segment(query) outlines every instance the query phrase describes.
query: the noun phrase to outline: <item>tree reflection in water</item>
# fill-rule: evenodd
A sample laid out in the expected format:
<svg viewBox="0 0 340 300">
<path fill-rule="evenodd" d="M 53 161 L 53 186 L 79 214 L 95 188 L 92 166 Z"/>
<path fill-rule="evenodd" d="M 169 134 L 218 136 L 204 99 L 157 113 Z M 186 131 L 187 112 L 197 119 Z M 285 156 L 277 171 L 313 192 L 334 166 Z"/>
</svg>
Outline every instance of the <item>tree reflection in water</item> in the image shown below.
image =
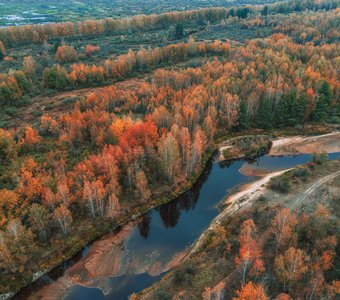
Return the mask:
<svg viewBox="0 0 340 300">
<path fill-rule="evenodd" d="M 139 232 L 142 237 L 146 239 L 147 239 L 149 234 L 150 228 L 151 216 L 148 214 L 147 214 L 143 216 L 142 219 L 138 225 Z"/>
<path fill-rule="evenodd" d="M 236 161 L 244 161 L 248 163 L 248 164 L 252 164 L 256 163 L 258 167 L 259 163 L 260 165 L 260 158 L 265 155 L 261 155 L 256 158 L 247 158 L 235 159 L 220 161 L 219 163 L 219 167 L 224 168 L 228 168 Z"/>
<path fill-rule="evenodd" d="M 169 205 L 162 206 L 159 208 L 159 212 L 164 225 L 167 228 L 171 228 L 176 226 L 179 218 L 180 216 L 180 209 L 178 206 L 178 205 L 177 201 L 175 201 L 168 204 Z"/>
<path fill-rule="evenodd" d="M 158 208 L 159 213 L 165 227 L 168 228 L 172 228 L 176 226 L 181 214 L 181 210 L 188 211 L 194 209 L 197 202 L 199 198 L 201 188 L 204 183 L 207 179 L 211 171 L 213 162 L 212 159 L 207 162 L 206 168 L 203 174 L 202 174 L 194 185 L 192 189 L 186 192 L 179 197 L 173 201 Z"/>
</svg>

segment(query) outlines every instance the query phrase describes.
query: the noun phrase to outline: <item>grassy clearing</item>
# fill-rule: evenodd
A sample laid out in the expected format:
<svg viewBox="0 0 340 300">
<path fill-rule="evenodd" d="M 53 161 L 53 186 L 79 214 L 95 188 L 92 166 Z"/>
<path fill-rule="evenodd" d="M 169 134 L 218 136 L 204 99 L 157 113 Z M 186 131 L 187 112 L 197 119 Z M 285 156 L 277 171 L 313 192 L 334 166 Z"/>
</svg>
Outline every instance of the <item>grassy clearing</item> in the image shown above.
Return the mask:
<svg viewBox="0 0 340 300">
<path fill-rule="evenodd" d="M 139 14 L 147 14 L 160 13 L 170 11 L 176 11 L 189 10 L 207 7 L 224 6 L 231 6 L 241 4 L 254 4 L 254 1 L 216 0 L 207 1 L 201 0 L 178 0 L 164 1 L 150 0 L 141 2 L 134 0 L 117 0 L 113 1 L 103 0 L 94 1 L 90 0 L 81 0 L 59 1 L 53 0 L 46 2 L 38 0 L 29 1 L 25 0 L 21 1 L 15 0 L 1 0 L 0 26 L 8 26 L 28 24 L 37 24 L 49 22 L 76 21 L 91 19 L 101 19 L 106 17 L 119 18 L 131 16 Z M 270 3 L 274 1 L 257 0 L 256 4 Z"/>
</svg>

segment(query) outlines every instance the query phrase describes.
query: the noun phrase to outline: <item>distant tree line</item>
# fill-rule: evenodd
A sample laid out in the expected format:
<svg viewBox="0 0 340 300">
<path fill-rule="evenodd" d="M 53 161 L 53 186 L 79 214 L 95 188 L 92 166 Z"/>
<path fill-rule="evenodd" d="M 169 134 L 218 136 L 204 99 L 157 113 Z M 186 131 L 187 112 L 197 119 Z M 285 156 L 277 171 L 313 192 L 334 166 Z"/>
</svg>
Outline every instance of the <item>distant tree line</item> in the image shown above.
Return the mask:
<svg viewBox="0 0 340 300">
<path fill-rule="evenodd" d="M 106 33 L 124 31 L 128 29 L 137 30 L 147 30 L 151 28 L 166 28 L 174 24 L 187 22 L 191 20 L 203 20 L 211 22 L 215 22 L 230 17 L 246 18 L 249 14 L 258 13 L 264 15 L 278 13 L 286 13 L 295 11 L 310 10 L 324 10 L 335 9 L 338 5 L 337 1 L 333 0 L 329 1 L 323 0 L 317 2 L 312 0 L 304 1 L 291 0 L 286 2 L 265 6 L 250 6 L 234 8 L 207 8 L 189 11 L 163 13 L 158 15 L 138 15 L 130 18 L 120 19 L 116 19 L 108 18 L 100 20 L 87 20 L 74 23 L 70 22 L 27 25 L 21 26 L 12 26 L 4 28 L 0 28 L 0 40 L 8 47 L 16 45 L 35 43 L 41 43 L 50 39 L 64 37 L 70 37 L 86 35 L 96 35 Z"/>
</svg>

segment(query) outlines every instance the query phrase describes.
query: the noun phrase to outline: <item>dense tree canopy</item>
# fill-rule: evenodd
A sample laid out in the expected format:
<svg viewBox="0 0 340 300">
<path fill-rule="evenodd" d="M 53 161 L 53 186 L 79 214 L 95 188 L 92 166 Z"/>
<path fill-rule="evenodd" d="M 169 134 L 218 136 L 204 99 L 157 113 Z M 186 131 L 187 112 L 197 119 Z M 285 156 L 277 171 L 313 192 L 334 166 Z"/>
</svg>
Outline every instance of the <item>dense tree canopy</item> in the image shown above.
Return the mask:
<svg viewBox="0 0 340 300">
<path fill-rule="evenodd" d="M 108 224 L 139 206 L 147 205 L 159 197 L 181 191 L 197 178 L 215 147 L 216 138 L 232 131 L 259 128 L 267 129 L 292 127 L 301 128 L 308 122 L 327 122 L 333 117 L 340 118 L 339 87 L 339 60 L 338 33 L 334 31 L 339 13 L 335 1 L 291 1 L 265 6 L 248 6 L 228 9 L 214 8 L 184 12 L 172 12 L 159 15 L 139 16 L 118 20 L 109 19 L 0 28 L 0 60 L 6 59 L 10 48 L 19 44 L 43 43 L 41 54 L 33 56 L 25 54 L 19 67 L 9 69 L 0 74 L 0 109 L 14 116 L 13 108 L 28 109 L 35 119 L 29 124 L 20 119 L 20 126 L 6 130 L 0 127 L 0 269 L 12 274 L 20 273 L 22 269 L 40 262 L 42 249 L 52 245 L 55 250 L 64 239 L 72 240 L 80 227 L 89 224 Z M 239 227 L 238 240 L 232 242 L 236 250 L 233 263 L 240 278 L 234 299 L 268 299 L 266 287 L 259 279 L 268 272 L 275 275 L 275 285 L 282 287 L 281 291 L 297 297 L 315 295 L 322 297 L 332 294 L 339 283 L 328 281 L 328 272 L 334 264 L 336 238 L 328 233 L 327 209 L 320 205 L 311 217 L 298 215 L 288 209 L 278 210 L 275 216 L 267 216 L 268 234 L 276 252 L 269 258 L 263 255 L 263 243 L 257 241 L 259 225 L 250 218 L 243 220 Z M 172 25 L 178 43 L 157 47 L 142 46 L 119 55 L 111 55 L 103 59 L 95 55 L 106 51 L 104 45 L 85 44 L 81 49 L 71 44 L 72 38 L 104 34 L 129 30 L 141 31 L 158 28 L 166 28 Z M 202 42 L 187 36 L 186 22 L 201 19 L 207 24 L 221 20 L 221 26 L 233 25 L 248 29 L 269 26 L 276 33 L 264 38 L 251 39 L 243 43 L 215 40 Z M 79 93 L 79 97 L 62 99 L 54 98 L 58 108 L 49 112 L 48 95 L 59 92 Z M 303 248 L 299 242 L 303 232 L 310 248 Z M 44 106 L 44 115 L 37 114 L 34 104 Z M 59 37 L 69 37 L 68 42 L 56 40 L 54 45 L 47 42 Z M 276 299 L 289 299 L 288 294 L 279 294 Z M 301 282 L 305 276 L 308 284 L 302 288 Z M 272 266 L 265 265 L 267 259 L 271 260 Z M 43 97 L 30 97 L 44 92 Z M 211 295 L 211 290 L 206 290 L 205 297 Z M 82 59 L 95 59 L 90 63 Z M 310 15 L 306 10 L 317 12 Z M 303 222 L 298 226 L 300 216 Z"/>
</svg>

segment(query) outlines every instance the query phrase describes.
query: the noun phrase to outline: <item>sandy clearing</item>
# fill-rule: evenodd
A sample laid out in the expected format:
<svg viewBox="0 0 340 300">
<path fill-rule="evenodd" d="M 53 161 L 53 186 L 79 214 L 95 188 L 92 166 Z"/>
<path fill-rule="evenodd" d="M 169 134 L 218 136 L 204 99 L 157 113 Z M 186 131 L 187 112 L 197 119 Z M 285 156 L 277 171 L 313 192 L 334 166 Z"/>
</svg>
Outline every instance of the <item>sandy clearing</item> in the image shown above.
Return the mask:
<svg viewBox="0 0 340 300">
<path fill-rule="evenodd" d="M 242 207 L 248 202 L 258 198 L 258 197 L 262 195 L 266 188 L 266 184 L 270 181 L 271 178 L 278 176 L 292 169 L 285 169 L 285 170 L 273 172 L 256 181 L 249 184 L 244 185 L 242 190 L 241 191 L 230 196 L 226 198 L 227 199 L 222 202 L 225 204 L 238 204 L 241 206 L 234 211 L 236 211 L 241 207 Z M 245 201 L 241 201 L 245 199 L 243 198 L 247 198 L 247 200 Z M 242 203 L 238 203 L 236 202 L 241 202 Z"/>
<path fill-rule="evenodd" d="M 305 136 L 283 137 L 275 139 L 271 139 L 272 146 L 270 150 L 269 155 L 274 156 L 291 155 L 304 154 L 310 154 L 316 152 L 324 152 L 331 153 L 340 152 L 340 132 L 336 131 L 331 133 L 322 135 L 314 136 Z M 230 140 L 225 141 L 219 145 L 218 149 L 219 151 L 219 156 L 217 157 L 217 161 L 224 161 L 223 151 L 231 149 L 232 151 L 233 147 L 231 144 L 233 140 L 240 138 L 241 137 L 237 137 Z M 268 174 L 268 172 L 263 172 L 260 170 L 245 169 L 244 172 L 258 172 L 262 175 Z M 243 173 L 246 174 L 251 174 L 249 173 Z M 245 138 L 249 136 L 244 136 Z"/>
<path fill-rule="evenodd" d="M 316 152 L 322 152 L 333 153 L 340 152 L 340 132 L 332 132 L 332 133 L 323 135 L 306 137 L 304 136 L 299 136 L 284 138 L 277 139 L 272 141 L 272 147 L 268 155 L 275 156 L 287 155 L 306 154 L 310 154 Z M 252 164 L 246 163 L 245 162 L 239 170 L 240 173 L 246 176 L 264 176 L 273 171 L 265 168 L 258 167 L 256 163 Z"/>
<path fill-rule="evenodd" d="M 217 157 L 217 161 L 224 161 L 225 159 L 223 155 L 223 153 L 225 150 L 233 148 L 231 145 L 226 145 L 228 146 L 223 146 L 219 148 L 219 156 Z"/>
<path fill-rule="evenodd" d="M 277 139 L 272 141 L 272 146 L 269 155 L 275 156 L 286 155 L 299 154 L 303 153 L 308 154 L 315 152 L 324 152 L 331 153 L 340 152 L 340 132 L 333 132 L 331 133 L 317 136 L 313 136 L 307 137 L 301 136 Z"/>
</svg>

